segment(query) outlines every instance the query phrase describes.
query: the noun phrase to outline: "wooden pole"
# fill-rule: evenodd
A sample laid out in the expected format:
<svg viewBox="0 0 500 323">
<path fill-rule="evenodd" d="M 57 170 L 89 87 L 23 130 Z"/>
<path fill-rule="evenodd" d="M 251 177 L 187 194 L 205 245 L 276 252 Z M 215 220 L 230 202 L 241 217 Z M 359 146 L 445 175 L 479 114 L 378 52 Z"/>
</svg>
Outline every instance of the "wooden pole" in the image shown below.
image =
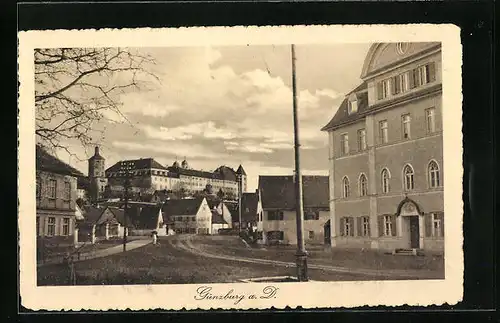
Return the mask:
<svg viewBox="0 0 500 323">
<path fill-rule="evenodd" d="M 307 253 L 305 248 L 303 226 L 303 220 L 304 216 L 303 211 L 303 202 L 302 179 L 300 167 L 300 152 L 299 129 L 298 109 L 297 102 L 298 101 L 297 94 L 296 68 L 295 64 L 296 60 L 295 49 L 295 45 L 291 44 L 292 66 L 292 80 L 293 102 L 294 139 L 295 161 L 295 199 L 296 215 L 297 237 L 297 251 L 296 255 L 297 259 L 297 277 L 299 281 L 308 281 L 307 264 Z"/>
</svg>

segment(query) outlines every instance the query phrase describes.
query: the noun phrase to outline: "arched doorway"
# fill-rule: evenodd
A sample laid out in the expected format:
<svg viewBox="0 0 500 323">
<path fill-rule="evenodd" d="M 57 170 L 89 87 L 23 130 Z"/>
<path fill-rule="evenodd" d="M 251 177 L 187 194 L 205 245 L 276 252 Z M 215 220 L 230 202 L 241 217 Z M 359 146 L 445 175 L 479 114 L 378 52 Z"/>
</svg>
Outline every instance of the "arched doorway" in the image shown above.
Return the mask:
<svg viewBox="0 0 500 323">
<path fill-rule="evenodd" d="M 327 245 L 331 245 L 331 229 L 330 220 L 328 220 L 324 225 L 324 244 Z"/>
<path fill-rule="evenodd" d="M 398 206 L 396 216 L 400 217 L 401 225 L 401 236 L 403 240 L 406 244 L 408 248 L 414 249 L 418 249 L 422 248 L 423 241 L 422 240 L 423 236 L 422 219 L 423 214 L 418 203 L 407 197 L 402 200 Z"/>
</svg>

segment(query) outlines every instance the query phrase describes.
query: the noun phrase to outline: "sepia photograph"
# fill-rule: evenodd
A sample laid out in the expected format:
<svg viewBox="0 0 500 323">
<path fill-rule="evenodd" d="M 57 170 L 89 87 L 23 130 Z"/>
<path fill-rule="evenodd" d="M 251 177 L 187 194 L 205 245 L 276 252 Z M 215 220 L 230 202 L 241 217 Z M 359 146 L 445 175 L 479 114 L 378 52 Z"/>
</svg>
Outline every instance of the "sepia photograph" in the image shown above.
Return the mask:
<svg viewBox="0 0 500 323">
<path fill-rule="evenodd" d="M 22 221 L 32 221 L 32 230 L 19 229 L 33 247 L 34 288 L 55 287 L 169 286 L 188 287 L 190 302 L 225 302 L 232 307 L 245 306 L 255 297 L 262 301 L 284 296 L 284 286 L 336 282 L 340 288 L 351 281 L 362 292 L 362 283 L 395 283 L 394 288 L 412 288 L 401 284 L 446 282 L 449 240 L 454 242 L 453 257 L 460 248 L 461 230 L 454 239 L 449 237 L 444 225 L 461 229 L 461 206 L 450 209 L 446 202 L 461 195 L 461 187 L 450 188 L 463 174 L 447 170 L 461 168 L 461 152 L 446 144 L 445 136 L 452 140 L 460 126 L 448 127 L 444 115 L 457 114 L 460 123 L 461 105 L 444 104 L 443 40 L 430 37 L 426 40 L 351 41 L 295 42 L 291 39 L 273 42 L 208 43 L 198 38 L 198 44 L 135 45 L 33 46 L 31 60 L 32 86 L 30 132 L 34 183 L 20 186 L 32 201 Z M 222 286 L 258 286 L 261 296 L 231 288 L 216 289 Z M 453 260 L 457 267 L 463 266 L 461 258 Z"/>
</svg>

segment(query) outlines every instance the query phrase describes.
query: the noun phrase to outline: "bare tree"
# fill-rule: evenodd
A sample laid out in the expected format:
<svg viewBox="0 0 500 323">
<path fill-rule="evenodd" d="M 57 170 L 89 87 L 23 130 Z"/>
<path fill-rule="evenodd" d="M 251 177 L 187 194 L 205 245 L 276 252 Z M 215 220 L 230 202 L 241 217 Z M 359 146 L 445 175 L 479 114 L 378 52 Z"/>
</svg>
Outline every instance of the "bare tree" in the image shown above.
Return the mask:
<svg viewBox="0 0 500 323">
<path fill-rule="evenodd" d="M 130 49 L 116 48 L 50 48 L 34 50 L 35 75 L 36 134 L 38 143 L 50 149 L 65 149 L 69 154 L 74 155 L 69 148 L 68 142 L 73 141 L 79 142 L 85 147 L 93 142 L 96 136 L 104 131 L 96 128 L 94 124 L 105 117 L 105 112 L 110 111 L 121 117 L 122 122 L 129 122 L 126 117 L 120 110 L 121 105 L 120 96 L 125 93 L 145 88 L 148 83 L 159 80 L 149 68 L 155 62 L 153 58 Z"/>
</svg>

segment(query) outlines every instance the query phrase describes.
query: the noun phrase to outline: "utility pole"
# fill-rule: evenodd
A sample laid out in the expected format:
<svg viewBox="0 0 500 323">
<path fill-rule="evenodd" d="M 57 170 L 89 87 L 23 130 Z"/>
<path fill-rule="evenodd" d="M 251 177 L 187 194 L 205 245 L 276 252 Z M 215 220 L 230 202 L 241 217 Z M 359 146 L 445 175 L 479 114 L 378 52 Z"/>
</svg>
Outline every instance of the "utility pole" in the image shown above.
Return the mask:
<svg viewBox="0 0 500 323">
<path fill-rule="evenodd" d="M 239 232 L 241 236 L 242 218 L 242 213 L 241 206 L 242 208 L 241 202 L 242 196 L 241 192 L 242 188 L 242 175 L 240 174 L 238 174 L 238 203 L 239 221 Z"/>
<path fill-rule="evenodd" d="M 297 237 L 297 251 L 296 255 L 297 265 L 297 275 L 298 281 L 308 281 L 307 262 L 307 253 L 305 249 L 303 226 L 303 220 L 304 216 L 303 209 L 303 202 L 302 179 L 300 167 L 300 152 L 299 129 L 299 125 L 297 101 L 297 93 L 296 68 L 295 64 L 296 60 L 295 51 L 295 45 L 291 44 L 292 68 L 292 80 L 293 102 L 294 139 L 295 161 L 295 199 L 296 215 Z"/>
<path fill-rule="evenodd" d="M 124 202 L 125 202 L 124 209 L 124 222 L 123 243 L 123 249 L 124 253 L 126 251 L 127 237 L 128 229 L 127 231 L 128 226 L 127 221 L 128 205 L 129 195 L 128 197 L 129 183 L 130 168 L 129 166 L 126 162 L 122 162 L 122 169 L 124 172 L 124 187 L 125 191 Z"/>
</svg>

